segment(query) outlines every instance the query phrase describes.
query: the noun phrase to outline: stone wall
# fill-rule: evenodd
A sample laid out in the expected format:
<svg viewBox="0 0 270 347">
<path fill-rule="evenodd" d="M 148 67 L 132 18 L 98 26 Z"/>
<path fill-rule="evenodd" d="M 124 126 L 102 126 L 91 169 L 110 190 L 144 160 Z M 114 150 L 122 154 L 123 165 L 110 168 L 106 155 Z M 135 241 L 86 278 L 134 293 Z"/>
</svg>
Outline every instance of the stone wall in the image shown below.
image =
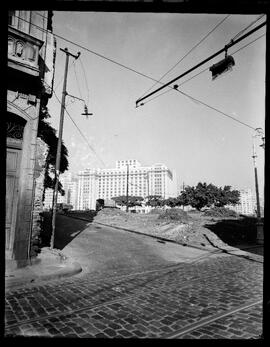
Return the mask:
<svg viewBox="0 0 270 347">
<path fill-rule="evenodd" d="M 32 228 L 30 248 L 30 258 L 32 259 L 37 257 L 41 250 L 40 247 L 41 242 L 40 237 L 43 221 L 42 213 L 43 211 L 43 205 L 42 198 L 44 187 L 44 181 L 45 167 L 46 159 L 48 151 L 48 147 L 45 142 L 38 138 L 37 137 L 36 154 L 36 158 L 34 174 L 34 199 L 32 215 Z"/>
</svg>

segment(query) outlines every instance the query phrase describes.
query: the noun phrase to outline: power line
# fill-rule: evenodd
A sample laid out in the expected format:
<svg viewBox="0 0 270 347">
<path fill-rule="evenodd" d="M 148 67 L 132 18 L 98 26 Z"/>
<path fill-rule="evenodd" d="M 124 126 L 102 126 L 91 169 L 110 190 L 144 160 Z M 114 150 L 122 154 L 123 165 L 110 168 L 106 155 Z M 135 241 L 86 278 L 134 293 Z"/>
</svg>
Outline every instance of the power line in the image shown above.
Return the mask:
<svg viewBox="0 0 270 347">
<path fill-rule="evenodd" d="M 77 84 L 79 93 L 81 98 L 83 99 L 80 88 L 78 80 L 76 71 L 75 64 L 74 65 L 74 71 Z"/>
<path fill-rule="evenodd" d="M 106 166 L 102 159 L 99 156 L 96 152 L 94 148 L 90 145 L 87 139 L 81 131 L 71 116 L 67 110 L 65 106 L 64 107 L 66 112 L 73 123 L 81 135 L 84 139 L 91 150 L 93 152 L 103 165 L 104 166 Z M 61 104 L 61 102 L 55 92 L 54 90 L 53 92 L 54 94 L 59 103 Z"/>
<path fill-rule="evenodd" d="M 196 48 L 212 33 L 231 15 L 228 15 L 224 18 L 206 35 L 194 46 L 183 56 L 180 60 L 161 77 L 160 77 L 158 81 L 151 86 L 140 98 L 146 94 L 149 91 L 159 82 L 170 72 L 181 62 Z"/>
<path fill-rule="evenodd" d="M 196 69 L 202 65 L 203 65 L 217 56 L 228 49 L 252 34 L 261 28 L 265 25 L 266 25 L 266 21 L 264 22 L 245 34 L 235 41 L 232 42 L 232 41 L 223 48 L 218 51 L 210 56 L 180 75 L 165 84 L 154 91 L 148 94 L 142 98 L 136 100 L 136 105 L 137 105 L 142 101 L 154 94 L 158 92 L 183 77 Z"/>
<path fill-rule="evenodd" d="M 87 90 L 87 106 L 89 103 L 89 91 L 88 82 L 87 80 L 85 71 L 84 66 L 80 57 L 79 60 L 80 61 L 83 72 L 84 77 Z"/>
<path fill-rule="evenodd" d="M 233 37 L 232 41 L 233 41 L 249 28 L 263 17 L 266 15 L 264 14 L 262 14 L 262 15 L 257 18 L 257 19 L 252 22 L 246 27 L 243 29 L 237 34 Z"/>
<path fill-rule="evenodd" d="M 263 34 L 261 35 L 255 39 L 251 41 L 245 45 L 241 47 L 237 50 L 231 53 L 231 55 L 233 55 L 237 53 L 248 46 L 261 38 L 267 34 Z M 143 105 L 144 105 L 165 94 L 174 90 L 176 89 L 168 85 L 169 88 L 171 88 L 162 93 L 154 97 L 143 103 Z M 209 71 L 209 67 L 208 67 L 196 74 L 191 77 L 183 82 L 178 85 L 181 86 L 188 82 L 194 78 L 207 71 Z"/>
<path fill-rule="evenodd" d="M 195 98 L 186 93 L 183 92 L 177 89 L 176 89 L 178 92 L 191 99 L 194 101 L 199 103 L 227 117 L 250 128 L 250 129 L 254 130 L 257 129 L 229 115 L 222 111 L 218 110 L 218 109 L 203 102 L 202 101 Z"/>
<path fill-rule="evenodd" d="M 77 44 L 70 40 L 66 39 L 59 35 L 54 33 L 55 36 L 61 39 L 81 48 L 104 59 L 105 59 L 122 67 L 142 76 L 152 80 L 163 85 L 161 88 L 168 86 L 168 83 L 166 84 L 163 83 L 153 78 L 135 70 L 124 65 L 104 56 L 85 47 L 81 45 Z M 229 117 L 239 122 L 238 120 L 213 107 L 212 109 L 216 110 L 216 111 Z M 32 23 L 31 24 L 36 27 L 40 30 L 44 32 L 51 32 L 38 26 Z M 30 23 L 30 22 L 24 19 L 17 16 L 14 16 L 21 19 L 26 22 Z M 267 23 L 263 22 L 259 27 L 261 27 Z M 240 39 L 243 39 L 243 37 L 239 39 L 238 38 L 237 42 L 234 42 L 234 44 L 240 41 Z M 219 55 L 223 50 L 224 52 L 224 48 L 218 52 Z M 258 27 L 257 28 L 253 29 L 252 32 L 256 31 L 254 30 L 258 30 Z M 200 74 L 200 73 L 190 78 L 191 79 L 195 77 Z M 211 108 L 212 107 L 206 104 L 205 103 L 206 106 Z M 166 93 L 165 92 L 159 95 L 160 96 Z M 205 104 L 204 103 L 197 100 L 199 102 L 203 104 Z M 247 125 L 249 127 L 253 129 L 255 129 L 254 128 Z M 246 45 L 243 48 L 249 45 L 250 43 Z M 245 37 L 248 36 L 246 33 Z M 148 101 L 155 99 L 153 98 Z M 242 49 L 241 47 L 238 51 Z M 201 73 L 205 71 L 207 70 L 205 70 L 201 72 Z M 169 87 L 173 89 L 175 88 L 171 87 Z M 67 113 L 69 112 L 66 109 Z M 87 143 L 89 142 L 86 139 Z M 178 79 L 177 77 L 175 80 Z M 173 82 L 168 82 L 170 83 L 169 84 Z M 184 81 L 182 84 L 185 83 Z M 93 150 L 92 147 L 91 150 Z M 260 36 L 261 37 L 264 35 Z M 258 39 L 254 40 L 255 41 Z"/>
<path fill-rule="evenodd" d="M 149 76 L 134 69 L 127 66 L 112 59 L 107 57 L 88 48 L 74 42 L 59 35 L 54 32 L 53 33 L 54 36 L 80 48 L 85 50 L 99 57 L 104 59 L 121 67 L 137 74 L 151 80 L 155 82 L 157 82 L 157 80 Z M 44 32 L 48 32 L 51 33 L 49 30 L 45 29 L 42 28 L 22 18 L 15 15 L 13 16 L 16 17 L 26 22 L 31 24 L 31 25 L 36 27 L 40 30 Z M 160 82 L 158 82 L 161 84 L 164 84 Z"/>
</svg>

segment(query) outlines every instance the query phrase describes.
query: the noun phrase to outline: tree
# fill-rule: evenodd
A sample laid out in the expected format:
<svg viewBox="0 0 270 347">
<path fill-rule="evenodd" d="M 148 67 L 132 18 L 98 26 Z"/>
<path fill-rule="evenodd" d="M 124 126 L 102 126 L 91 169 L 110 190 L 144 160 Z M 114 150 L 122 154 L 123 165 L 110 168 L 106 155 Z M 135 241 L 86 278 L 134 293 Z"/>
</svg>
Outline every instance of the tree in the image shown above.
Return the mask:
<svg viewBox="0 0 270 347">
<path fill-rule="evenodd" d="M 169 198 L 162 201 L 162 205 L 164 205 L 168 206 L 172 208 L 178 205 L 178 201 L 177 198 L 173 198 L 169 197 Z"/>
<path fill-rule="evenodd" d="M 240 193 L 238 190 L 232 190 L 231 192 L 231 186 L 224 186 L 224 188 L 218 188 L 217 193 L 214 204 L 214 206 L 219 207 L 223 207 L 226 205 L 234 205 L 238 203 L 239 203 Z"/>
<path fill-rule="evenodd" d="M 195 208 L 200 211 L 203 207 L 207 207 L 216 206 L 220 207 L 224 206 L 228 204 L 237 204 L 239 201 L 240 192 L 236 190 L 232 191 L 230 186 L 224 186 L 224 188 L 219 188 L 212 184 L 203 183 L 199 182 L 196 187 L 192 186 L 193 187 L 187 186 L 185 189 L 177 199 L 179 205 L 185 206 L 189 205 Z"/>
<path fill-rule="evenodd" d="M 141 202 L 143 201 L 143 197 L 137 196 L 129 196 L 128 199 L 128 207 L 141 206 Z M 111 199 L 115 201 L 117 205 L 124 206 L 126 206 L 127 201 L 127 197 L 125 196 L 120 196 L 116 197 L 112 197 Z"/>
<path fill-rule="evenodd" d="M 148 206 L 155 207 L 159 207 L 163 205 L 163 200 L 161 196 L 159 195 L 151 195 L 145 198 L 147 199 L 146 205 Z"/>
<path fill-rule="evenodd" d="M 54 189 L 55 183 L 55 169 L 57 148 L 58 138 L 56 135 L 56 130 L 45 120 L 51 117 L 46 106 L 42 106 L 39 121 L 38 132 L 37 136 L 41 138 L 48 146 L 48 152 L 45 165 L 44 190 L 43 199 L 45 194 L 45 189 L 48 188 Z M 60 173 L 64 173 L 68 168 L 69 165 L 68 160 L 68 151 L 62 140 L 61 154 L 60 165 Z M 60 180 L 58 186 L 58 190 L 62 196 L 66 193 L 63 189 Z M 52 179 L 51 174 L 53 177 Z"/>
</svg>

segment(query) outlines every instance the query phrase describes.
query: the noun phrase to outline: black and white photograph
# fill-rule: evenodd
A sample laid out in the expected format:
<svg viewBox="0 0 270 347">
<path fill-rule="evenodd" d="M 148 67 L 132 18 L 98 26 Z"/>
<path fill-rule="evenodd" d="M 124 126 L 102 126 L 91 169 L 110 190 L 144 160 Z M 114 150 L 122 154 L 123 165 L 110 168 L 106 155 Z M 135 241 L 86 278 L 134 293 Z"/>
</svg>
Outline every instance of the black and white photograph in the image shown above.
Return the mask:
<svg viewBox="0 0 270 347">
<path fill-rule="evenodd" d="M 264 278 L 265 142 L 267 104 L 266 91 L 267 16 L 266 5 L 242 12 L 229 7 L 220 11 L 182 11 L 175 7 L 161 7 L 156 11 L 140 0 L 140 11 L 114 8 L 115 1 L 103 10 L 99 6 L 51 8 L 12 7 L 6 12 L 7 20 L 6 160 L 5 221 L 4 339 L 25 338 L 64 338 L 146 340 L 264 340 L 265 334 L 264 310 L 270 304 L 264 296 Z"/>
</svg>

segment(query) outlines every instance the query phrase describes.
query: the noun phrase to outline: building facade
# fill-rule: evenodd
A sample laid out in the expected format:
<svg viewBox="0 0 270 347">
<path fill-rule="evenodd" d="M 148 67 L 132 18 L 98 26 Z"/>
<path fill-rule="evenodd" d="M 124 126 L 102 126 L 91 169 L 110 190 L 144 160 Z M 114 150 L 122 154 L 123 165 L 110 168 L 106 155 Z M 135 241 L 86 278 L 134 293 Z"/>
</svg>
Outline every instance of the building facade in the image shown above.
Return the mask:
<svg viewBox="0 0 270 347">
<path fill-rule="evenodd" d="M 52 95 L 56 46 L 56 42 L 52 32 L 52 11 L 9 11 L 8 31 L 7 102 L 6 125 L 6 208 L 5 238 L 6 263 L 10 262 L 16 266 L 23 266 L 27 264 L 30 254 L 34 209 L 39 200 L 35 197 L 37 180 L 42 169 L 37 162 L 37 155 L 38 149 L 37 134 L 41 104 L 45 106 Z"/>
<path fill-rule="evenodd" d="M 232 206 L 230 206 L 230 209 L 232 209 L 235 211 L 240 214 L 247 215 L 254 215 L 255 213 L 256 208 L 255 201 L 255 197 L 253 194 L 251 189 L 241 189 L 240 192 L 240 203 L 236 205 Z"/>
<path fill-rule="evenodd" d="M 62 197 L 62 195 L 58 193 L 57 199 L 57 203 L 63 203 L 71 205 L 74 210 L 77 205 L 78 178 L 69 172 L 60 175 L 60 179 L 59 179 L 65 192 L 65 193 Z M 47 188 L 45 192 L 45 196 L 44 200 L 43 205 L 45 209 L 50 209 L 52 208 L 53 198 L 53 189 Z"/>
<path fill-rule="evenodd" d="M 170 170 L 163 164 L 155 164 L 151 166 L 142 166 L 137 160 L 134 159 L 130 160 L 122 160 L 116 162 L 115 168 L 107 169 L 87 169 L 78 173 L 78 188 L 77 209 L 95 209 L 97 199 L 110 199 L 113 197 L 127 195 L 127 186 L 128 188 L 128 196 L 139 196 L 144 198 L 150 195 L 158 195 L 164 198 L 173 197 L 177 197 L 176 178 L 176 174 Z"/>
</svg>

